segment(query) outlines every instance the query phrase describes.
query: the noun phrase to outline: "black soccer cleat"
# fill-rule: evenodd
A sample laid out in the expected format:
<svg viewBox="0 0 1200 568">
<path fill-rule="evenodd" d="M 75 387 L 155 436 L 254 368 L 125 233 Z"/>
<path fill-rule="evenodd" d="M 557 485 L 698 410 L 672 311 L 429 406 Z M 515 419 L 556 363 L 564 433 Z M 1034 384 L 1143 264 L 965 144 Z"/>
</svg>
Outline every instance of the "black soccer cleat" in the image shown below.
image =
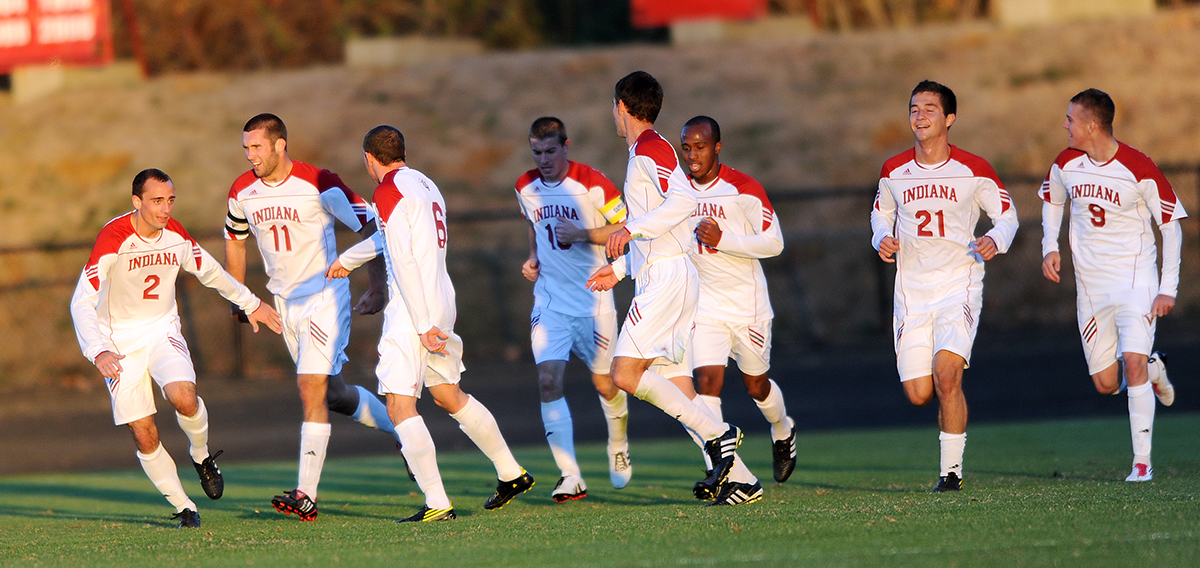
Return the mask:
<svg viewBox="0 0 1200 568">
<path fill-rule="evenodd" d="M 315 521 L 318 513 L 316 503 L 300 490 L 296 489 L 287 492 L 283 495 L 277 495 L 272 500 L 272 505 L 279 511 L 285 514 L 296 514 L 301 521 Z"/>
<path fill-rule="evenodd" d="M 734 463 L 736 450 L 743 438 L 741 430 L 737 426 L 729 425 L 727 431 L 717 438 L 707 441 L 704 448 L 712 464 L 712 469 L 708 470 L 706 478 L 694 486 L 694 492 L 697 498 L 704 499 L 715 498 L 721 485 L 727 481 L 729 472 Z"/>
<path fill-rule="evenodd" d="M 177 528 L 200 528 L 201 522 L 198 512 L 191 509 L 184 509 L 184 510 L 173 515 L 171 519 L 179 519 L 179 523 Z"/>
<path fill-rule="evenodd" d="M 210 499 L 215 500 L 220 499 L 223 494 L 224 483 L 222 474 L 214 460 L 223 453 L 223 449 L 206 458 L 200 463 L 193 463 L 199 477 L 200 483 L 204 492 Z"/>
<path fill-rule="evenodd" d="M 785 482 L 793 472 L 797 461 L 796 438 L 796 429 L 793 424 L 789 437 L 783 440 L 778 440 L 773 442 L 772 454 L 773 460 L 773 475 L 776 482 Z"/>
<path fill-rule="evenodd" d="M 395 523 L 422 522 L 432 522 L 453 520 L 457 518 L 453 508 L 445 509 L 432 509 L 428 506 L 424 506 L 415 514 L 406 518 L 396 520 Z"/>
<path fill-rule="evenodd" d="M 533 487 L 535 483 L 534 478 L 523 469 L 522 474 L 518 477 L 512 480 L 499 482 L 495 493 L 486 500 L 484 507 L 488 510 L 497 509 L 501 508 L 518 495 L 527 491 Z"/>
<path fill-rule="evenodd" d="M 955 472 L 951 472 L 946 475 L 940 477 L 937 485 L 933 490 L 934 493 L 945 492 L 956 492 L 961 490 L 963 481 Z"/>
<path fill-rule="evenodd" d="M 751 484 L 732 482 L 727 483 L 722 486 L 719 493 L 713 502 L 706 504 L 705 507 L 718 506 L 727 506 L 747 504 L 756 502 L 762 499 L 763 495 L 763 489 L 760 483 L 756 481 L 755 483 Z"/>
</svg>

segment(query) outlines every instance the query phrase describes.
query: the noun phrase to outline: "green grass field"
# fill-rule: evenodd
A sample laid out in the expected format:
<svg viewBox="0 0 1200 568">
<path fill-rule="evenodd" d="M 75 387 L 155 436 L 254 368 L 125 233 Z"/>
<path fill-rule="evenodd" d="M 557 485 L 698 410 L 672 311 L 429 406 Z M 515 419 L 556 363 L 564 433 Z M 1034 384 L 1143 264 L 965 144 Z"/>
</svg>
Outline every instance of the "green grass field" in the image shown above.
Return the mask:
<svg viewBox="0 0 1200 568">
<path fill-rule="evenodd" d="M 440 453 L 441 472 L 460 518 L 450 522 L 399 526 L 391 521 L 413 513 L 424 501 L 396 455 L 330 460 L 324 468 L 318 522 L 302 523 L 271 510 L 270 496 L 295 485 L 295 463 L 224 462 L 226 494 L 219 502 L 205 500 L 191 471 L 183 471 L 185 486 L 201 508 L 202 530 L 175 531 L 168 517 L 173 511 L 138 470 L 89 474 L 51 474 L 0 478 L 0 566 L 295 566 L 299 565 L 510 566 L 995 566 L 1200 566 L 1200 415 L 1173 416 L 1163 411 L 1156 426 L 1156 480 L 1141 485 L 1122 482 L 1129 469 L 1129 426 L 1124 418 L 972 426 L 966 457 L 965 491 L 939 496 L 928 492 L 936 478 L 937 444 L 934 427 L 803 434 L 798 470 L 786 484 L 765 483 L 765 500 L 740 507 L 705 508 L 692 498 L 690 488 L 700 476 L 700 452 L 681 434 L 670 441 L 633 442 L 634 480 L 621 492 L 610 487 L 601 444 L 577 448 L 590 486 L 588 499 L 559 505 L 548 497 L 558 476 L 548 451 L 540 446 L 519 448 L 516 457 L 539 479 L 535 488 L 500 511 L 484 511 L 481 504 L 494 488 L 494 469 L 478 451 Z M 759 436 L 748 438 L 741 451 L 751 468 L 770 481 L 769 440 Z M 183 448 L 171 448 L 177 461 L 187 459 Z"/>
</svg>

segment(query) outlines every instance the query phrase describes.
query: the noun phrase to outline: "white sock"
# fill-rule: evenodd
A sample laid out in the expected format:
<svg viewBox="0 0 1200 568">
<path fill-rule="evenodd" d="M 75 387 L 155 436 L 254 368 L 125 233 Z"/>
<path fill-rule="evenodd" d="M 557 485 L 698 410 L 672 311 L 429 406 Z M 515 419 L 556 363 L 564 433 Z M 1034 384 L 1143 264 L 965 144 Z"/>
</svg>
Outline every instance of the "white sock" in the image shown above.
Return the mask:
<svg viewBox="0 0 1200 568">
<path fill-rule="evenodd" d="M 1151 462 L 1150 458 L 1151 454 L 1153 426 L 1156 407 L 1156 401 L 1151 383 L 1127 388 L 1132 443 L 1135 463 L 1143 463 L 1149 466 Z"/>
<path fill-rule="evenodd" d="M 787 439 L 791 434 L 791 430 L 794 424 L 792 420 L 787 416 L 786 408 L 783 396 L 776 382 L 769 378 L 770 390 L 765 400 L 761 401 L 755 400 L 756 404 L 765 418 L 772 426 L 772 439 L 776 441 Z"/>
<path fill-rule="evenodd" d="M 418 484 L 426 498 L 426 506 L 432 509 L 451 509 L 452 505 L 445 491 L 436 459 L 436 452 L 433 440 L 421 416 L 407 419 L 393 427 L 401 441 L 402 452 Z"/>
<path fill-rule="evenodd" d="M 958 434 L 952 434 L 944 432 L 940 432 L 939 436 L 940 446 L 940 464 L 941 476 L 945 476 L 951 473 L 955 473 L 961 480 L 963 475 L 962 463 L 966 440 L 966 433 Z"/>
<path fill-rule="evenodd" d="M 147 476 L 168 501 L 172 505 L 176 508 L 176 512 L 181 512 L 185 509 L 198 510 L 196 506 L 186 495 L 179 478 L 175 462 L 161 444 L 149 455 L 135 452 Z"/>
<path fill-rule="evenodd" d="M 521 476 L 523 471 L 511 453 L 503 437 L 493 416 L 488 409 L 472 396 L 468 395 L 468 402 L 459 412 L 449 415 L 460 423 L 460 427 L 476 445 L 494 464 L 499 480 L 508 481 Z"/>
<path fill-rule="evenodd" d="M 637 388 L 633 394 L 640 399 L 652 404 L 678 420 L 686 427 L 692 429 L 704 440 L 711 440 L 721 436 L 728 430 L 728 425 L 713 419 L 699 409 L 674 383 L 652 371 L 648 370 L 641 375 Z"/>
<path fill-rule="evenodd" d="M 197 397 L 198 403 L 198 411 L 193 417 L 188 417 L 176 412 L 177 422 L 190 441 L 190 452 L 193 463 L 201 463 L 209 457 L 208 444 L 208 414 L 203 399 Z"/>
<path fill-rule="evenodd" d="M 388 415 L 386 405 L 372 393 L 363 387 L 355 385 L 359 395 L 359 403 L 357 409 L 351 416 L 354 420 L 364 425 L 375 428 L 392 435 L 396 436 L 393 423 Z"/>
<path fill-rule="evenodd" d="M 548 442 L 555 461 L 564 476 L 572 476 L 581 477 L 580 469 L 576 458 L 573 439 L 573 423 L 569 408 L 564 397 L 554 401 L 541 403 L 541 413 Z"/>
<path fill-rule="evenodd" d="M 303 422 L 301 430 L 300 455 L 298 482 L 297 488 L 315 502 L 317 498 L 317 488 L 326 454 L 326 450 L 331 433 L 331 425 L 326 423 Z"/>
<path fill-rule="evenodd" d="M 601 402 L 601 407 L 607 423 L 609 443 L 617 447 L 621 447 L 627 444 L 628 400 L 625 391 L 618 390 L 616 396 L 610 401 L 605 399 L 602 395 L 598 395 Z"/>
<path fill-rule="evenodd" d="M 734 453 L 734 463 L 729 474 L 729 481 L 740 483 L 753 484 L 759 481 L 745 465 L 740 456 Z M 720 421 L 720 398 L 703 395 L 698 395 L 692 402 L 711 419 Z M 702 453 L 707 469 L 711 469 L 712 465 L 707 453 L 703 451 L 704 445 L 689 428 L 689 433 L 702 449 Z M 717 413 L 713 413 L 714 403 Z"/>
</svg>

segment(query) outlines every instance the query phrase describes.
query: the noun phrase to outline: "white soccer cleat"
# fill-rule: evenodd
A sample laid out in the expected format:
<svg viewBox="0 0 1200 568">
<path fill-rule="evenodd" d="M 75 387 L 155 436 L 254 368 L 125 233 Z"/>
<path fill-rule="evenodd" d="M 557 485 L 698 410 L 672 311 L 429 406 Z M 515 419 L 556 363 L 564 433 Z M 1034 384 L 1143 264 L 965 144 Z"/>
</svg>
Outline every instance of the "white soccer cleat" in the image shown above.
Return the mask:
<svg viewBox="0 0 1200 568">
<path fill-rule="evenodd" d="M 616 447 L 610 442 L 607 447 L 611 482 L 614 488 L 621 489 L 625 487 L 631 479 L 632 473 L 632 468 L 629 455 L 627 443 L 620 447 Z"/>
<path fill-rule="evenodd" d="M 1155 393 L 1158 399 L 1163 406 L 1170 406 L 1174 403 L 1175 395 L 1173 385 L 1168 379 L 1165 367 L 1165 355 L 1160 352 L 1154 351 L 1148 360 L 1148 374 Z"/>
<path fill-rule="evenodd" d="M 552 493 L 552 497 L 556 503 L 562 503 L 571 500 L 576 500 L 581 499 L 587 496 L 586 484 L 582 478 L 574 475 L 561 477 L 555 487 Z"/>
<path fill-rule="evenodd" d="M 1127 482 L 1143 482 L 1153 480 L 1153 468 L 1146 464 L 1138 463 L 1133 466 L 1131 474 L 1124 480 Z"/>
</svg>

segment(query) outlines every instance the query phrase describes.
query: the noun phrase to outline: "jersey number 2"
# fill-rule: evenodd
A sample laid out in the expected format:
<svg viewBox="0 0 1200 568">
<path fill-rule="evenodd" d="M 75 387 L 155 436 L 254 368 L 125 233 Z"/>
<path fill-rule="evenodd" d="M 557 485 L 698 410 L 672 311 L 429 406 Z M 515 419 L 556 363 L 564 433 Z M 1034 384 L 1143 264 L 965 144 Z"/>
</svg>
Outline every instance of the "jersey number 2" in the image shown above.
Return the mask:
<svg viewBox="0 0 1200 568">
<path fill-rule="evenodd" d="M 147 276 L 144 282 L 150 285 L 143 291 L 143 299 L 151 300 L 155 300 L 159 299 L 159 295 L 153 292 L 160 284 L 160 277 L 152 274 Z"/>
<path fill-rule="evenodd" d="M 941 210 L 936 211 L 931 214 L 929 211 L 921 210 L 916 212 L 916 217 L 921 220 L 916 234 L 920 237 L 932 237 L 936 235 L 926 227 L 931 223 L 933 217 L 936 216 L 937 218 L 938 237 L 945 237 L 944 222 L 944 212 Z"/>
</svg>

